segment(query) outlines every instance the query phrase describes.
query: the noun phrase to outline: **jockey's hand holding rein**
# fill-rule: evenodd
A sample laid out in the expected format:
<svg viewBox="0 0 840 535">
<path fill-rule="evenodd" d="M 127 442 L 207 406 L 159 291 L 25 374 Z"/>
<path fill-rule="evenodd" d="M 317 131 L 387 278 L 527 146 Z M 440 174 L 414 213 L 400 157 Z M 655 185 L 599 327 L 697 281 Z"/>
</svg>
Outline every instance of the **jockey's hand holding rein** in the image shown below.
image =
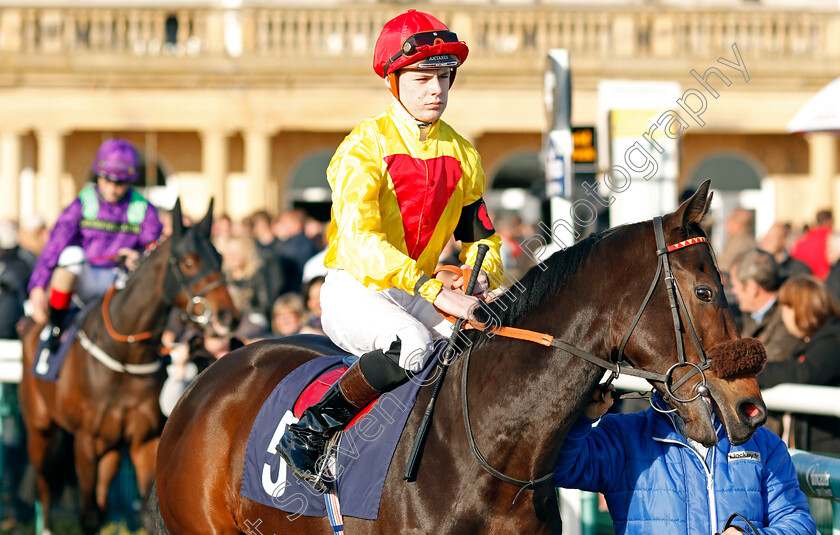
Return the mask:
<svg viewBox="0 0 840 535">
<path fill-rule="evenodd" d="M 489 287 L 488 279 L 486 274 L 483 270 L 480 271 L 473 290 L 472 295 L 480 298 L 483 300 L 487 300 Z M 466 282 L 462 276 L 456 276 L 451 285 L 451 289 L 465 291 Z M 461 270 L 467 270 L 471 269 L 471 266 L 466 265 L 462 265 Z"/>
<path fill-rule="evenodd" d="M 45 288 L 39 287 L 35 287 L 30 291 L 29 300 L 31 308 L 31 316 L 34 321 L 40 324 L 46 324 L 48 320 L 48 300 Z"/>
<path fill-rule="evenodd" d="M 31 316 L 33 320 L 40 324 L 46 324 L 49 320 L 49 315 L 48 310 L 49 304 L 46 289 L 42 287 L 35 287 L 30 291 L 29 300 L 31 308 Z M 118 255 L 124 259 L 124 263 L 127 268 L 132 271 L 138 267 L 140 259 L 140 253 L 134 249 L 126 247 L 118 249 Z"/>
<path fill-rule="evenodd" d="M 124 264 L 130 271 L 134 271 L 138 267 L 140 259 L 140 254 L 137 250 L 126 247 L 118 249 L 118 253 L 120 257 L 124 258 Z"/>
<path fill-rule="evenodd" d="M 473 296 L 467 296 L 463 294 L 464 278 L 447 271 L 440 271 L 434 276 L 445 284 L 433 303 L 438 309 L 448 314 L 465 319 L 475 319 L 471 312 L 473 308 L 478 306 L 479 301 L 486 299 L 488 284 L 486 274 L 482 271 L 477 279 Z M 470 267 L 462 266 L 462 269 Z"/>
<path fill-rule="evenodd" d="M 472 320 L 476 319 L 472 313 L 473 309 L 479 306 L 480 300 L 474 296 L 468 296 L 450 289 L 444 286 L 436 297 L 433 304 L 441 311 L 456 317 Z"/>
</svg>

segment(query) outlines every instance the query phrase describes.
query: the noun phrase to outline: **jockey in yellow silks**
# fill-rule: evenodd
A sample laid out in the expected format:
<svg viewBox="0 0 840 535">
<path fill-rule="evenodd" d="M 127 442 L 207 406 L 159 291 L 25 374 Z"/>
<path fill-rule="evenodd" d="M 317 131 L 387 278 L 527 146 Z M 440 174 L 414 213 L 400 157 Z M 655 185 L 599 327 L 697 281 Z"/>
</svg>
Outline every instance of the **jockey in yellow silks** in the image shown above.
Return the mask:
<svg viewBox="0 0 840 535">
<path fill-rule="evenodd" d="M 407 381 L 426 361 L 434 339 L 451 335 L 452 327 L 434 308 L 464 319 L 503 275 L 500 253 L 501 239 L 494 229 L 482 199 L 486 179 L 475 148 L 440 119 L 457 69 L 467 57 L 468 47 L 438 19 L 413 9 L 387 22 L 375 45 L 374 71 L 385 79 L 394 99 L 389 110 L 358 125 L 339 146 L 326 173 L 332 190 L 332 220 L 327 231 L 328 245 L 324 263 L 330 269 L 321 290 L 322 327 L 331 340 L 345 350 L 361 356 L 317 404 L 306 410 L 298 423 L 292 424 L 275 448 L 297 475 L 323 490 L 317 467 L 328 440 L 377 396 Z M 462 242 L 461 262 L 473 263 L 480 242 L 490 247 L 472 297 L 453 291 L 466 285 L 459 279 L 451 288 L 432 276 L 444 247 L 453 235 Z"/>
</svg>

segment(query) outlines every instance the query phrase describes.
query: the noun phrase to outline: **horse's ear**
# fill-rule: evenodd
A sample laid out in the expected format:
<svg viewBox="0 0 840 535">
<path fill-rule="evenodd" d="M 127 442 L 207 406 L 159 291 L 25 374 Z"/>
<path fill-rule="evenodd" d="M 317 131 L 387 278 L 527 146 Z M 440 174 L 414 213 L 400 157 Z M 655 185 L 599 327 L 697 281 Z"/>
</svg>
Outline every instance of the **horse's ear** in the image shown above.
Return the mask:
<svg viewBox="0 0 840 535">
<path fill-rule="evenodd" d="M 197 226 L 198 230 L 205 236 L 210 236 L 212 228 L 213 218 L 213 211 L 214 199 L 215 198 L 211 197 L 207 213 L 205 215 Z"/>
<path fill-rule="evenodd" d="M 180 198 L 178 197 L 173 208 L 172 213 L 172 230 L 173 238 L 177 240 L 182 236 L 184 230 Z"/>
<path fill-rule="evenodd" d="M 711 181 L 708 179 L 699 186 L 697 190 L 689 199 L 682 203 L 675 213 L 680 224 L 679 226 L 683 228 L 687 227 L 691 223 L 700 223 L 710 208 L 711 204 L 712 194 L 709 192 Z"/>
</svg>

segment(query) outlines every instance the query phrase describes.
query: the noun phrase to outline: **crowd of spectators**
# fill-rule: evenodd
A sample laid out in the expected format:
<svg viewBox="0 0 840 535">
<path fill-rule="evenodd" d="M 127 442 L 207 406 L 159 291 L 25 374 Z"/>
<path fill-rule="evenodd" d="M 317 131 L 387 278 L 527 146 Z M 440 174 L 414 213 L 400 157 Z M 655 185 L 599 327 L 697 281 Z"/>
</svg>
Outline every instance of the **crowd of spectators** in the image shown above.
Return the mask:
<svg viewBox="0 0 840 535">
<path fill-rule="evenodd" d="M 840 322 L 836 303 L 840 298 L 840 233 L 833 232 L 833 219 L 830 211 L 816 213 L 815 224 L 797 233 L 791 225 L 781 222 L 772 225 L 760 239 L 754 233 L 754 213 L 740 207 L 731 212 L 726 224 L 727 238 L 718 258 L 731 306 L 742 335 L 761 339 L 768 351 L 768 364 L 758 379 L 763 388 L 786 382 L 840 386 Z M 222 214 L 213 221 L 213 242 L 220 254 L 229 292 L 243 319 L 233 335 L 218 339 L 203 334 L 184 322 L 180 314 L 172 313 L 163 343 L 175 348 L 169 370 L 173 381 L 181 386 L 169 384 L 171 406 L 188 382 L 211 362 L 245 343 L 297 334 L 321 334 L 319 293 L 327 270 L 323 265 L 326 224 L 307 216 L 302 210 L 292 209 L 273 217 L 263 210 L 239 221 Z M 50 232 L 40 219 L 28 219 L 18 224 L 0 220 L 0 338 L 17 338 L 16 323 L 24 316 L 25 290 L 34 263 Z M 840 454 L 840 419 L 772 414 L 767 425 L 794 446 Z M 534 264 L 518 245 L 534 231 L 515 214 L 494 214 L 495 227 L 503 239 L 503 254 L 509 276 L 515 281 Z M 441 264 L 459 264 L 457 243 L 451 242 L 441 258 Z M 161 210 L 165 236 L 171 229 L 171 215 Z"/>
<path fill-rule="evenodd" d="M 796 234 L 788 223 L 776 222 L 756 241 L 752 213 L 744 209 L 735 209 L 727 226 L 727 242 L 719 265 L 727 285 L 727 294 L 742 336 L 759 338 L 767 350 L 768 362 L 757 378 L 762 388 L 769 388 L 782 383 L 797 383 L 840 387 L 840 320 L 837 302 L 840 298 L 840 234 L 833 232 L 833 219 L 830 211 L 824 210 L 817 213 L 813 224 Z M 781 436 L 789 446 L 821 453 L 840 454 L 840 419 L 833 417 L 770 412 L 766 426 Z"/>
</svg>

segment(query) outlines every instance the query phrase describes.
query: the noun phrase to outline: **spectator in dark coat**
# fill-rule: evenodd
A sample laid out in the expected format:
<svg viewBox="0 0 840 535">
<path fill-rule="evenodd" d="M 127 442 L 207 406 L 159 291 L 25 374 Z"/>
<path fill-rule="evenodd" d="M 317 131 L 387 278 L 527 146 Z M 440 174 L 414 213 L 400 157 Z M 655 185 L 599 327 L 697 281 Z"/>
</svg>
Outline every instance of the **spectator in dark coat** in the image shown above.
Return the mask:
<svg viewBox="0 0 840 535">
<path fill-rule="evenodd" d="M 741 336 L 760 339 L 767 349 L 768 361 L 788 360 L 794 348 L 799 342 L 798 338 L 790 334 L 783 324 L 777 298 L 780 281 L 776 262 L 770 253 L 757 249 L 752 249 L 742 253 L 736 257 L 732 265 L 730 275 L 732 289 L 741 312 Z"/>
<path fill-rule="evenodd" d="M 264 267 L 264 274 L 268 288 L 267 302 L 271 303 L 280 295 L 289 291 L 295 284 L 290 280 L 281 257 L 281 242 L 272 232 L 270 215 L 264 211 L 258 211 L 249 217 L 246 224 L 250 233 L 257 245 L 257 251 Z"/>
<path fill-rule="evenodd" d="M 279 251 L 288 280 L 287 291 L 299 292 L 301 288 L 303 269 L 306 261 L 319 252 L 313 241 L 304 233 L 305 214 L 300 210 L 290 210 L 282 213 L 276 226 L 282 234 Z"/>
<path fill-rule="evenodd" d="M 26 290 L 35 260 L 35 255 L 18 246 L 17 227 L 13 222 L 3 221 L 0 225 L 0 338 L 9 339 L 17 339 L 16 324 L 24 315 L 24 303 L 27 297 Z"/>
<path fill-rule="evenodd" d="M 794 349 L 791 360 L 778 362 L 768 362 L 763 370 L 757 377 L 760 387 L 767 388 L 782 383 L 800 383 L 830 386 L 840 386 L 840 312 L 835 301 L 822 280 L 810 275 L 800 275 L 787 280 L 780 289 L 778 297 L 785 326 L 795 336 L 800 338 L 802 342 Z M 804 415 L 796 419 L 789 446 L 822 453 L 840 453 L 840 419 L 832 416 Z"/>
</svg>

